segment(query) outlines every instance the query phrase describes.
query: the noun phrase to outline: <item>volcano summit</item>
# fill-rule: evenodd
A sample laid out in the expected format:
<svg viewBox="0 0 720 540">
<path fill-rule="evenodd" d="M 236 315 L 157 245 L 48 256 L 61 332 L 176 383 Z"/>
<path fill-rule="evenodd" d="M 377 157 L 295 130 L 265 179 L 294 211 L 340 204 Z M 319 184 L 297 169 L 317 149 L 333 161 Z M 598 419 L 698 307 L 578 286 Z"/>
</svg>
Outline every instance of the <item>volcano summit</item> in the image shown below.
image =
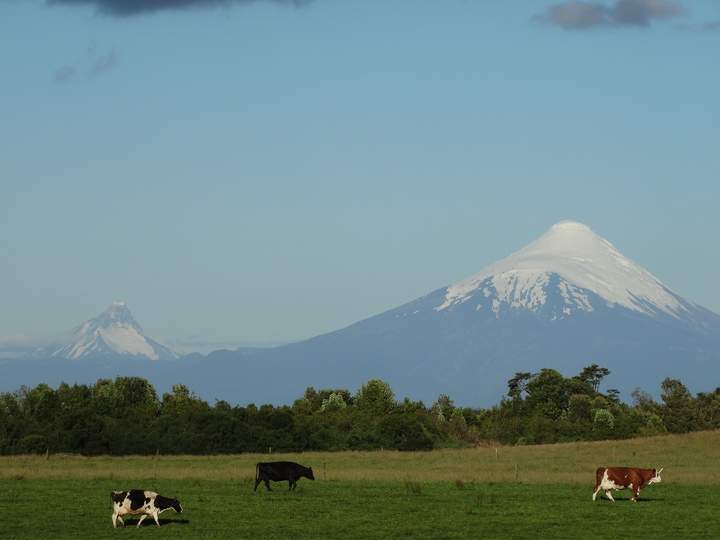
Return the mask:
<svg viewBox="0 0 720 540">
<path fill-rule="evenodd" d="M 215 363 L 221 372 L 241 365 L 253 380 L 273 381 L 260 397 L 257 387 L 243 383 L 237 370 L 236 392 L 253 400 L 288 401 L 299 395 L 305 385 L 355 388 L 370 376 L 386 379 L 400 394 L 431 400 L 444 391 L 459 402 L 471 405 L 496 403 L 506 390 L 506 381 L 518 371 L 536 371 L 547 366 L 571 375 L 594 362 L 612 370 L 608 383 L 628 395 L 636 386 L 654 392 L 665 377 L 677 377 L 696 389 L 720 385 L 720 316 L 678 295 L 584 224 L 565 220 L 552 226 L 545 234 L 512 255 L 455 284 L 436 290 L 414 301 L 329 334 L 274 349 L 247 354 L 211 353 L 207 365 Z M 281 380 L 272 373 L 284 373 Z"/>
<path fill-rule="evenodd" d="M 436 310 L 441 311 L 469 301 L 479 310 L 488 305 L 482 298 L 492 298 L 491 309 L 499 318 L 501 310 L 522 309 L 550 315 L 553 320 L 565 318 L 578 311 L 590 312 L 602 306 L 623 308 L 650 316 L 671 317 L 678 320 L 693 318 L 698 306 L 684 300 L 664 286 L 658 279 L 619 252 L 611 243 L 596 234 L 587 226 L 577 222 L 563 221 L 553 226 L 540 238 L 514 254 L 490 266 L 478 274 L 447 288 L 445 300 Z M 552 302 L 553 297 L 562 302 Z"/>
</svg>

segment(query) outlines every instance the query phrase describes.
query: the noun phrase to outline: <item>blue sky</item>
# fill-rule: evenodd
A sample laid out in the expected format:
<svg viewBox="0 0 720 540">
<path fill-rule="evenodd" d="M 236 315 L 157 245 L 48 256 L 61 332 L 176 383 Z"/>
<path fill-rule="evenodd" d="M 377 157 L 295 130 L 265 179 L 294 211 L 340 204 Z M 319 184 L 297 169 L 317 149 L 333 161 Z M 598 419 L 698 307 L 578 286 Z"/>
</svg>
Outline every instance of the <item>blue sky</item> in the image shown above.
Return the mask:
<svg viewBox="0 0 720 540">
<path fill-rule="evenodd" d="M 665 2 L 681 9 L 671 15 L 651 17 L 645 26 L 619 19 L 612 1 L 586 4 L 604 9 L 598 20 L 549 11 L 561 1 L 486 2 L 465 0 L 315 0 L 297 8 L 272 0 L 236 1 L 219 8 L 174 9 L 121 16 L 106 13 L 116 0 L 93 0 L 70 6 L 31 0 L 0 0 L 0 342 L 14 336 L 52 336 L 96 314 L 114 300 L 125 299 L 148 333 L 172 342 L 259 342 L 297 339 L 333 330 L 395 306 L 464 277 L 521 247 L 564 218 L 585 222 L 682 295 L 720 313 L 718 233 L 720 229 L 720 27 L 720 4 L 714 0 Z"/>
</svg>

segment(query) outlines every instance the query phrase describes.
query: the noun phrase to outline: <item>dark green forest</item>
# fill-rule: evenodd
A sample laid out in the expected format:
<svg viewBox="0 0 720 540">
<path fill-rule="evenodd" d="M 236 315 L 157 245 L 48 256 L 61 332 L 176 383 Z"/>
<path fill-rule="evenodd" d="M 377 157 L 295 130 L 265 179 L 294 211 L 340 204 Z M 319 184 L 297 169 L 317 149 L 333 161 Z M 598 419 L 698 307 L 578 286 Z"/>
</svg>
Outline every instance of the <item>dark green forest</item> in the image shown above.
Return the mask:
<svg viewBox="0 0 720 540">
<path fill-rule="evenodd" d="M 680 380 L 666 379 L 661 384 L 661 402 L 639 389 L 634 391 L 632 405 L 620 401 L 618 390 L 599 391 L 609 371 L 593 363 L 571 378 L 549 368 L 536 373 L 516 373 L 508 382 L 508 392 L 498 405 L 485 409 L 455 407 L 451 396 L 441 395 L 430 406 L 407 398 L 399 402 L 387 382 L 371 379 L 354 393 L 345 389 L 308 389 L 290 406 L 261 405 L 235 406 L 220 400 L 212 405 L 193 394 L 185 385 L 177 385 L 160 397 L 149 382 L 137 376 L 98 380 L 94 385 L 60 385 L 56 390 L 44 384 L 0 395 L 0 454 L 35 453 L 79 453 L 87 455 L 164 454 L 214 454 L 218 453 L 363 450 L 381 449 L 418 450 L 478 444 L 530 444 L 626 438 L 720 428 L 720 390 L 692 395 Z"/>
</svg>

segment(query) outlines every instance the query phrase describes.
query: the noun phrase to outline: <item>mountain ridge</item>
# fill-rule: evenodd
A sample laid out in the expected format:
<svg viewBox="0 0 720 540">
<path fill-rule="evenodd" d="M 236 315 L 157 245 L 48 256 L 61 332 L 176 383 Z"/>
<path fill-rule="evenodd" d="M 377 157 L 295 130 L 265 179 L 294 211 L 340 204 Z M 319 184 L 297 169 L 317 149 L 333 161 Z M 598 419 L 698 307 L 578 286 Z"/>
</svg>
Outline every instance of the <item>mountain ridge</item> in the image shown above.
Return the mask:
<svg viewBox="0 0 720 540">
<path fill-rule="evenodd" d="M 175 382 L 187 383 L 201 395 L 232 402 L 291 403 L 307 386 L 356 388 L 371 377 L 387 380 L 399 394 L 429 401 L 446 392 L 460 405 L 493 405 L 505 394 L 507 381 L 516 372 L 553 368 L 570 376 L 593 362 L 612 370 L 608 383 L 628 397 L 636 387 L 651 391 L 666 377 L 680 378 L 691 388 L 709 390 L 720 385 L 720 315 L 684 299 L 589 228 L 577 222 L 559 222 L 533 242 L 466 279 L 435 290 L 419 298 L 337 330 L 302 341 L 267 349 L 224 351 L 188 356 L 149 371 L 148 366 L 157 362 L 134 362 L 122 372 L 155 377 L 152 381 L 162 389 Z M 117 365 L 105 365 L 103 373 L 119 369 Z M 63 376 L 58 367 L 55 377 Z"/>
</svg>

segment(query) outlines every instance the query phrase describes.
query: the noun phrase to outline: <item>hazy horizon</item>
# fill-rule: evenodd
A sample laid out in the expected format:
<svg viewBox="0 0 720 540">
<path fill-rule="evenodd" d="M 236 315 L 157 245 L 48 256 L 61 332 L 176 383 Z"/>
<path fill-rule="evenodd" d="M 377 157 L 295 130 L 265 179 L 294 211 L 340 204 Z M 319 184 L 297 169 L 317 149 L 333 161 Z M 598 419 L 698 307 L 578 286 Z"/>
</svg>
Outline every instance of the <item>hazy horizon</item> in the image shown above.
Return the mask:
<svg viewBox="0 0 720 540">
<path fill-rule="evenodd" d="M 682 296 L 720 313 L 720 289 L 717 285 L 720 174 L 720 74 L 717 69 L 720 4 L 711 0 L 647 3 L 630 18 L 611 0 L 591 16 L 559 0 L 501 3 L 425 0 L 409 3 L 258 0 L 205 9 L 209 2 L 194 0 L 188 10 L 171 1 L 160 11 L 151 0 L 138 1 L 130 13 L 117 0 L 0 1 L 1 35 L 3 82 L 0 176 L 0 345 L 57 336 L 103 311 L 113 300 L 124 299 L 147 334 L 171 344 L 285 343 L 333 331 L 463 279 L 526 245 L 563 218 L 584 222 Z"/>
</svg>

